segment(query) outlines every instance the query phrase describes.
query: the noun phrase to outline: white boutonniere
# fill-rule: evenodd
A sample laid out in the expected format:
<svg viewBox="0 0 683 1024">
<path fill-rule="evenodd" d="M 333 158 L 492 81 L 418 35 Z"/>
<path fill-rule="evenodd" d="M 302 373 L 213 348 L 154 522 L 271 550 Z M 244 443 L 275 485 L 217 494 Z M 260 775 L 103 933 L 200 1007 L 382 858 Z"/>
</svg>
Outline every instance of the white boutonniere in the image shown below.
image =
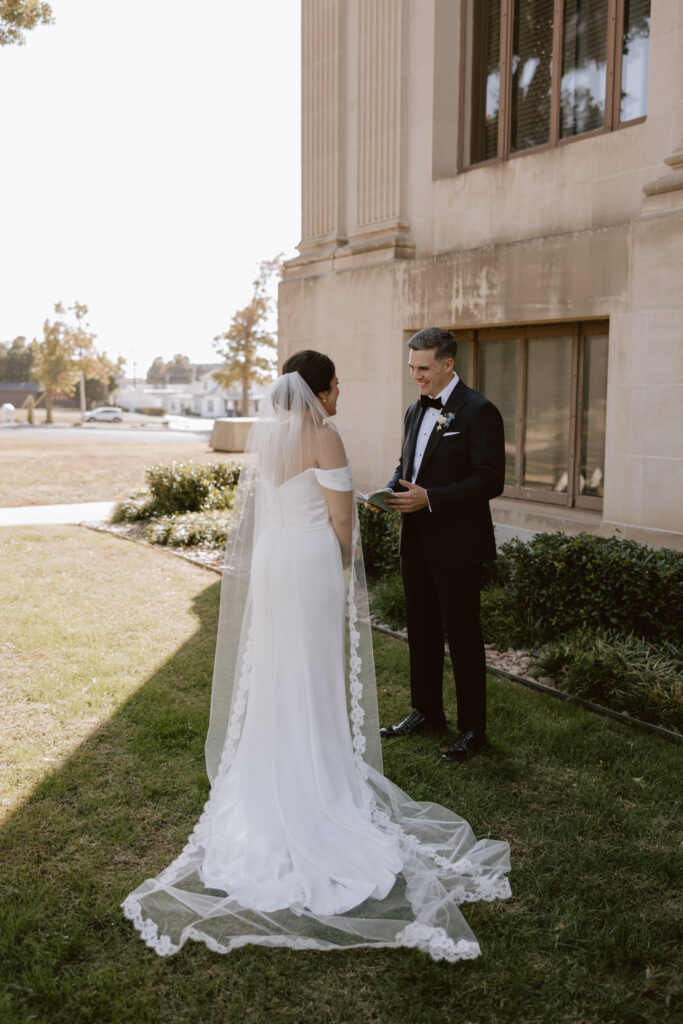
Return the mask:
<svg viewBox="0 0 683 1024">
<path fill-rule="evenodd" d="M 454 418 L 454 412 L 450 412 L 446 414 L 440 414 L 437 418 L 437 430 L 441 431 L 448 427 Z"/>
</svg>

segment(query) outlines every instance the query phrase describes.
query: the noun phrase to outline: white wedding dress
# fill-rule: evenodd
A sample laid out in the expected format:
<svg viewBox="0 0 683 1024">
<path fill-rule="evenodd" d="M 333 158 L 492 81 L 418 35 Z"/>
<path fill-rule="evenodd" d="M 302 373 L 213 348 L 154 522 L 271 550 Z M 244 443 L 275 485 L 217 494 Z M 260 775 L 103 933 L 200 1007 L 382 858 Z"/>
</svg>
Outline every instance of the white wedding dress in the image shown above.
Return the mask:
<svg viewBox="0 0 683 1024">
<path fill-rule="evenodd" d="M 360 643 L 369 626 L 355 571 L 345 571 L 323 488 L 336 492 L 354 490 L 349 466 L 325 470 L 309 467 L 278 484 L 261 477 L 257 487 L 262 514 L 251 552 L 248 593 L 239 612 L 242 623 L 235 676 L 208 802 L 183 852 L 158 877 L 146 881 L 121 905 L 144 939 L 160 956 L 176 952 L 186 939 L 199 940 L 220 954 L 247 943 L 321 949 L 367 946 L 412 946 L 449 961 L 478 956 L 479 946 L 458 908 L 461 903 L 509 896 L 509 848 L 503 841 L 476 840 L 467 822 L 440 805 L 414 802 L 382 774 L 376 731 L 376 696 L 364 670 L 371 655 Z M 211 724 L 222 717 L 214 705 Z M 235 614 L 227 591 L 228 614 Z"/>
</svg>

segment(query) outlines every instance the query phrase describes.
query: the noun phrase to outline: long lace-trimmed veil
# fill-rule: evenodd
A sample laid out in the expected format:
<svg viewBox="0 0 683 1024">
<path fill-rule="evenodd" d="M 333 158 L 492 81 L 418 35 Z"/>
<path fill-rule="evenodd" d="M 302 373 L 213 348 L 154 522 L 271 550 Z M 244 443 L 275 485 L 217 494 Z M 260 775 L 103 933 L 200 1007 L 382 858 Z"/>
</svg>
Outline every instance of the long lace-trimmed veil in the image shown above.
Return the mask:
<svg viewBox="0 0 683 1024">
<path fill-rule="evenodd" d="M 468 823 L 445 806 L 413 800 L 383 775 L 370 616 L 352 479 L 342 440 L 320 402 L 297 371 L 279 377 L 268 390 L 249 435 L 226 544 L 206 758 L 211 791 L 202 814 L 180 855 L 161 874 L 142 883 L 121 905 L 147 944 L 162 956 L 176 952 L 190 938 L 221 954 L 248 943 L 320 950 L 367 946 L 418 947 L 436 959 L 455 960 L 477 957 L 480 948 L 458 907 L 465 902 L 508 897 L 509 849 L 506 842 L 476 839 Z M 352 540 L 345 570 L 330 514 L 336 491 L 353 504 Z"/>
</svg>

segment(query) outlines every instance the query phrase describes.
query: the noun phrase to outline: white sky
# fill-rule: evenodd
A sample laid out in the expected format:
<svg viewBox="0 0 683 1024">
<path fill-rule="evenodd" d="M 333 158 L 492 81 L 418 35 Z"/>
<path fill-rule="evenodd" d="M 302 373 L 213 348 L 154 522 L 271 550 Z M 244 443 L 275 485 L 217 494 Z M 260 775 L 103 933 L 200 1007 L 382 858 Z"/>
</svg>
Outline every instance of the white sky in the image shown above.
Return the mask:
<svg viewBox="0 0 683 1024">
<path fill-rule="evenodd" d="M 123 355 L 141 376 L 156 355 L 186 354 L 194 361 L 218 361 L 211 338 L 226 328 L 234 311 L 248 302 L 258 262 L 282 251 L 293 256 L 300 231 L 300 0 L 51 0 L 56 24 L 27 33 L 25 45 L 0 47 L 0 341 L 40 335 L 56 301 L 86 303 L 97 346 L 111 356 Z"/>
</svg>

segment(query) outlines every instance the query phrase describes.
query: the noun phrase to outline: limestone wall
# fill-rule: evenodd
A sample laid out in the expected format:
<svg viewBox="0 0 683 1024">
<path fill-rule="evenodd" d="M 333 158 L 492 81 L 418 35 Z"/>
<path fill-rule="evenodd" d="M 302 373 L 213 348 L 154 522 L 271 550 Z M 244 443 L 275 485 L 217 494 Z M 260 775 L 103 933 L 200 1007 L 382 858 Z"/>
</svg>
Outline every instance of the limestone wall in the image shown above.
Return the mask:
<svg viewBox="0 0 683 1024">
<path fill-rule="evenodd" d="M 303 0 L 304 220 L 299 258 L 288 265 L 279 295 L 281 357 L 303 347 L 318 347 L 334 357 L 342 384 L 339 417 L 361 488 L 384 482 L 393 470 L 399 449 L 405 394 L 405 337 L 430 322 L 460 328 L 609 318 L 609 355 L 604 512 L 565 511 L 507 499 L 496 504 L 498 521 L 610 532 L 618 524 L 626 536 L 683 547 L 683 0 L 653 0 L 647 118 L 641 123 L 490 165 L 458 171 L 461 4 L 447 0 Z"/>
</svg>

